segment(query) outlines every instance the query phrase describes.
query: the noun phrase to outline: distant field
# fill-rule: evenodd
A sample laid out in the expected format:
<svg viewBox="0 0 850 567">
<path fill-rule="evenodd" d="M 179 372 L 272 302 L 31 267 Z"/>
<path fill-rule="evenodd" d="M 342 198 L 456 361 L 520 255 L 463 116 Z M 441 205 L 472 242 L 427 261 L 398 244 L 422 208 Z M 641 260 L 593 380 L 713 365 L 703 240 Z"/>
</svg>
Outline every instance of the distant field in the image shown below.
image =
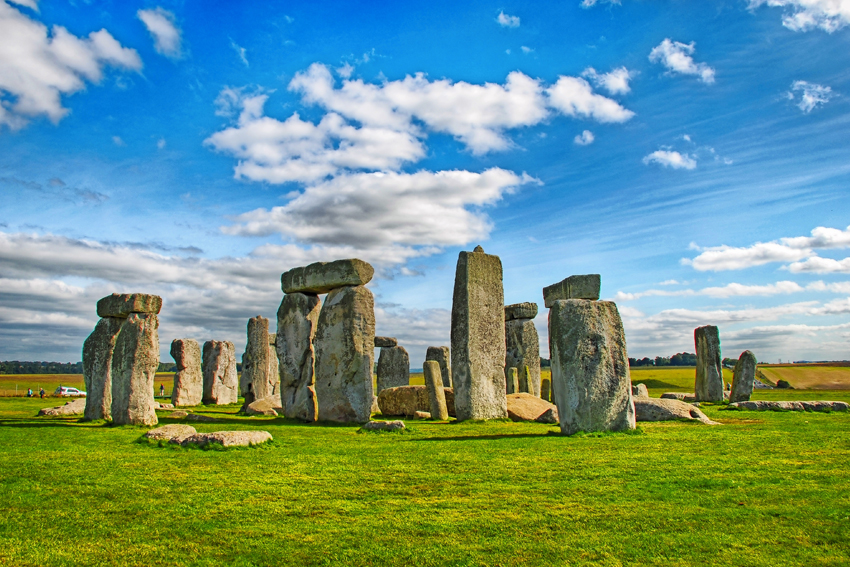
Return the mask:
<svg viewBox="0 0 850 567">
<path fill-rule="evenodd" d="M 44 388 L 47 394 L 51 395 L 58 386 L 68 386 L 85 390 L 83 374 L 0 374 L 0 397 L 25 396 L 27 389 L 31 387 L 36 394 L 39 388 Z M 157 373 L 155 385 L 156 394 L 158 395 L 159 385 L 164 385 L 166 395 L 170 396 L 173 384 L 173 373 Z"/>
<path fill-rule="evenodd" d="M 793 388 L 802 389 L 842 390 L 850 388 L 850 367 L 844 366 L 797 365 L 777 366 L 758 366 L 770 381 L 786 380 Z"/>
</svg>

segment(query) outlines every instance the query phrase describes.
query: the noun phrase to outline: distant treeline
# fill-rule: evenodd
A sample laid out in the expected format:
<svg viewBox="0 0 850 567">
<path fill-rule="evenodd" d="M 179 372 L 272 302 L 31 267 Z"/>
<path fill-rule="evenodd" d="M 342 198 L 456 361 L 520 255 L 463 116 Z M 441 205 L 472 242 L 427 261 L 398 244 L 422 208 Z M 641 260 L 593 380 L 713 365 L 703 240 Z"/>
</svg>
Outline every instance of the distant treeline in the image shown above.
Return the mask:
<svg viewBox="0 0 850 567">
<path fill-rule="evenodd" d="M 658 356 L 653 359 L 646 357 L 641 359 L 629 358 L 629 367 L 656 366 L 696 366 L 696 355 L 691 353 L 684 352 L 678 353 L 670 357 L 666 357 Z"/>
<path fill-rule="evenodd" d="M 83 371 L 82 366 L 82 362 L 72 363 L 67 363 L 40 361 L 0 361 L 0 374 L 81 374 Z"/>
</svg>

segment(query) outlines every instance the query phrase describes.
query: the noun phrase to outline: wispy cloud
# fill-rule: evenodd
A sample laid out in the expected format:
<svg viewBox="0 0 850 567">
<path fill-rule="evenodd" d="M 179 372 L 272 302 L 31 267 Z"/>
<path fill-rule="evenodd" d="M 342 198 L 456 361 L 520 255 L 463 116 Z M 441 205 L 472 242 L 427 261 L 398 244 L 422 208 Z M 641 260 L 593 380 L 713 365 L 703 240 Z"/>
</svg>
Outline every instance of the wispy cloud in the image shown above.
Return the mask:
<svg viewBox="0 0 850 567">
<path fill-rule="evenodd" d="M 585 130 L 580 134 L 575 136 L 574 141 L 575 144 L 584 146 L 593 143 L 595 138 L 593 134 L 589 130 Z"/>
<path fill-rule="evenodd" d="M 649 57 L 650 62 L 660 63 L 668 69 L 668 73 L 674 74 L 693 75 L 698 77 L 703 83 L 712 84 L 715 80 L 715 70 L 704 63 L 696 63 L 692 56 L 695 51 L 695 41 L 688 44 L 677 42 L 666 38 L 651 51 Z"/>
<path fill-rule="evenodd" d="M 246 67 L 250 67 L 249 62 L 246 55 L 246 48 L 242 47 L 237 44 L 231 38 L 230 42 L 232 47 L 239 57 L 240 59 Z"/>
<path fill-rule="evenodd" d="M 613 70 L 608 73 L 598 73 L 593 67 L 589 67 L 582 72 L 582 76 L 588 78 L 596 87 L 605 89 L 610 95 L 621 95 L 629 93 L 631 89 L 629 83 L 630 79 L 634 77 L 636 73 L 627 69 L 626 67 L 620 67 Z"/>
<path fill-rule="evenodd" d="M 508 15 L 501 11 L 496 18 L 496 22 L 503 27 L 515 28 L 520 26 L 520 18 L 517 16 Z"/>
<path fill-rule="evenodd" d="M 686 153 L 683 154 L 677 151 L 667 150 L 656 150 L 642 159 L 643 163 L 648 165 L 652 163 L 658 164 L 667 168 L 676 169 L 684 169 L 691 170 L 696 168 L 697 164 L 695 157 Z"/>
<path fill-rule="evenodd" d="M 177 27 L 175 15 L 171 12 L 159 7 L 152 9 L 139 10 L 136 15 L 144 24 L 154 41 L 155 51 L 171 59 L 178 59 L 183 56 L 182 41 L 182 31 Z"/>
<path fill-rule="evenodd" d="M 753 10 L 763 5 L 771 7 L 778 7 L 787 8 L 782 18 L 783 26 L 793 31 L 802 32 L 818 29 L 831 33 L 835 32 L 850 23 L 850 0 L 749 0 L 749 8 Z"/>
<path fill-rule="evenodd" d="M 834 95 L 830 87 L 799 80 L 792 83 L 791 91 L 787 93 L 788 99 L 797 103 L 796 106 L 805 113 L 809 113 L 814 109 L 827 103 Z"/>
</svg>

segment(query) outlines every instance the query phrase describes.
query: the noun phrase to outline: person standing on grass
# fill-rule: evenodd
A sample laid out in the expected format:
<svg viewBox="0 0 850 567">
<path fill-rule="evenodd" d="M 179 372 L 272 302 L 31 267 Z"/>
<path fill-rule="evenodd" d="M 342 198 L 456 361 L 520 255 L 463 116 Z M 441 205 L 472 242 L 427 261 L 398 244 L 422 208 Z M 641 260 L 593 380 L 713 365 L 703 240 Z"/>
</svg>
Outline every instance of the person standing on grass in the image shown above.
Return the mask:
<svg viewBox="0 0 850 567">
<path fill-rule="evenodd" d="M 164 386 L 162 383 L 160 386 L 160 397 L 163 397 L 164 395 Z"/>
<path fill-rule="evenodd" d="M 45 392 L 43 388 L 40 388 L 39 394 L 41 399 L 43 399 L 45 396 Z"/>
<path fill-rule="evenodd" d="M 27 395 L 28 399 L 29 398 L 33 397 L 33 392 L 31 388 L 28 388 Z"/>
</svg>

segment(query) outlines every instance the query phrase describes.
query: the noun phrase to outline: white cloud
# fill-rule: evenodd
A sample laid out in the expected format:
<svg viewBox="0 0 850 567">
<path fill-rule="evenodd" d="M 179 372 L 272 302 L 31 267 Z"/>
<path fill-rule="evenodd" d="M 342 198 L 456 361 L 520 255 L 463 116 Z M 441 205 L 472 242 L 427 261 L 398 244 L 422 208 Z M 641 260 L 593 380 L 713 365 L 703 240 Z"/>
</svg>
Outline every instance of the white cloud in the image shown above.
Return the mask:
<svg viewBox="0 0 850 567">
<path fill-rule="evenodd" d="M 569 116 L 594 119 L 599 122 L 606 123 L 627 121 L 634 116 L 634 112 L 626 109 L 613 100 L 592 92 L 592 88 L 587 81 L 579 77 L 561 76 L 555 85 L 546 89 L 550 105 L 564 114 Z"/>
<path fill-rule="evenodd" d="M 179 59 L 182 55 L 182 43 L 181 30 L 176 26 L 174 14 L 160 7 L 154 9 L 140 10 L 137 13 L 137 17 L 143 22 L 154 41 L 154 46 L 157 52 L 167 57 L 174 59 Z"/>
<path fill-rule="evenodd" d="M 585 146 L 583 145 L 588 145 L 594 142 L 594 135 L 589 130 L 585 130 L 580 134 L 575 136 L 574 141 L 575 144 Z"/>
<path fill-rule="evenodd" d="M 70 111 L 62 106 L 61 97 L 84 89 L 87 81 L 98 83 L 102 79 L 103 69 L 106 65 L 137 71 L 141 70 L 142 62 L 135 50 L 123 47 L 106 29 L 90 33 L 86 39 L 75 36 L 60 26 L 53 26 L 49 33 L 46 26 L 31 19 L 5 2 L 0 2 L 0 72 L 0 95 L 8 96 L 0 104 L 0 126 L 5 125 L 14 131 L 24 127 L 32 117 L 46 116 L 56 124 Z M 29 3 L 21 3 L 32 8 Z"/>
<path fill-rule="evenodd" d="M 792 90 L 788 92 L 789 99 L 797 102 L 797 107 L 805 113 L 808 113 L 817 107 L 825 104 L 834 96 L 830 87 L 804 81 L 795 81 L 792 85 Z M 797 98 L 797 92 L 801 92 L 799 100 Z"/>
<path fill-rule="evenodd" d="M 112 136 L 112 141 L 115 145 L 119 147 L 123 147 L 127 145 L 126 144 L 119 136 Z"/>
<path fill-rule="evenodd" d="M 589 67 L 582 72 L 582 76 L 590 79 L 597 88 L 604 88 L 610 95 L 622 95 L 630 92 L 629 80 L 634 77 L 635 72 L 630 71 L 625 67 L 620 67 L 613 70 L 608 73 L 599 74 L 593 67 Z"/>
<path fill-rule="evenodd" d="M 788 8 L 782 18 L 783 25 L 790 30 L 803 32 L 818 28 L 830 33 L 838 30 L 850 23 L 850 0 L 749 0 L 749 8 L 754 9 L 764 5 L 771 7 L 781 7 Z"/>
<path fill-rule="evenodd" d="M 355 68 L 347 62 L 343 65 L 335 69 L 338 75 L 344 79 L 349 79 L 352 75 L 355 69 Z"/>
<path fill-rule="evenodd" d="M 167 143 L 165 139 L 164 138 L 160 138 L 157 142 L 156 144 L 158 149 L 163 149 L 165 148 Z"/>
<path fill-rule="evenodd" d="M 688 44 L 672 41 L 666 37 L 662 42 L 651 51 L 649 57 L 650 62 L 660 63 L 666 67 L 669 73 L 675 73 L 698 76 L 701 81 L 707 84 L 714 83 L 715 70 L 704 63 L 695 63 L 692 56 L 695 51 L 695 41 Z"/>
<path fill-rule="evenodd" d="M 515 28 L 520 26 L 520 18 L 517 16 L 513 16 L 505 14 L 502 10 L 496 18 L 496 22 L 503 27 Z"/>
<path fill-rule="evenodd" d="M 521 49 L 524 54 L 529 54 L 535 51 L 534 49 L 526 46 L 521 46 Z"/>
<path fill-rule="evenodd" d="M 742 269 L 774 262 L 795 262 L 788 267 L 793 272 L 814 272 L 845 271 L 841 269 L 828 269 L 838 267 L 847 260 L 838 261 L 820 258 L 810 258 L 816 255 L 815 249 L 837 249 L 850 247 L 850 227 L 844 230 L 824 227 L 817 227 L 811 231 L 811 236 L 803 237 L 787 237 L 765 243 L 758 242 L 748 247 L 732 247 L 725 245 L 703 248 L 692 244 L 692 248 L 702 251 L 695 259 L 681 259 L 682 264 L 691 266 L 700 271 L 718 271 Z M 813 260 L 810 264 L 798 261 L 806 258 Z"/>
<path fill-rule="evenodd" d="M 794 262 L 788 265 L 788 270 L 793 273 L 850 273 L 850 258 L 846 258 L 839 260 L 814 256 L 802 261 Z"/>
<path fill-rule="evenodd" d="M 581 4 L 580 4 L 582 8 L 590 8 L 594 6 L 598 3 L 606 3 L 616 5 L 620 5 L 622 0 L 582 0 Z"/>
<path fill-rule="evenodd" d="M 635 293 L 629 293 L 618 291 L 615 297 L 615 301 L 629 301 L 651 296 L 678 297 L 704 296 L 716 298 L 723 298 L 747 296 L 760 296 L 764 297 L 778 295 L 802 292 L 807 289 L 792 281 L 782 281 L 771 284 L 761 285 L 751 285 L 735 283 L 731 283 L 724 286 L 707 287 L 699 290 L 688 289 L 676 290 L 666 290 L 652 289 Z"/>
<path fill-rule="evenodd" d="M 646 156 L 642 160 L 644 164 L 656 163 L 660 165 L 674 169 L 686 169 L 691 170 L 696 168 L 697 164 L 693 156 L 686 154 L 682 154 L 677 151 L 663 150 L 658 150 Z"/>
<path fill-rule="evenodd" d="M 250 67 L 249 62 L 246 55 L 246 48 L 242 47 L 237 44 L 231 39 L 231 46 L 237 54 L 242 62 L 246 67 Z"/>
</svg>

